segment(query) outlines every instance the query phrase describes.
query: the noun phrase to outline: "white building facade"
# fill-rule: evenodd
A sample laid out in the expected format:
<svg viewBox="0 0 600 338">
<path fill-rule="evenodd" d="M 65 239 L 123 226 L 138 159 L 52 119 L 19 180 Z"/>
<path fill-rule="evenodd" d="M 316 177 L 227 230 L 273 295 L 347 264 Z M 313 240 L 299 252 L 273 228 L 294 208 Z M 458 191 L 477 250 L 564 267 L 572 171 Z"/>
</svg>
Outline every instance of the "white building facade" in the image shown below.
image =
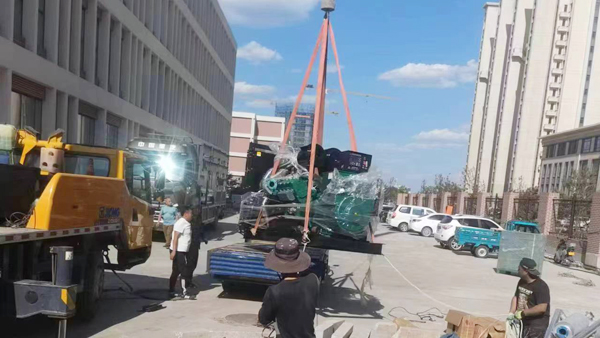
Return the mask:
<svg viewBox="0 0 600 338">
<path fill-rule="evenodd" d="M 191 137 L 195 142 L 211 149 L 222 163 L 226 163 L 229 148 L 235 67 L 237 45 L 217 0 L 3 0 L 0 15 L 0 122 L 22 127 L 33 127 L 43 139 L 59 128 L 66 131 L 67 142 L 124 148 L 133 137 L 156 133 Z"/>
<path fill-rule="evenodd" d="M 542 151 L 540 137 L 600 122 L 600 97 L 587 94 L 600 90 L 600 61 L 594 62 L 594 53 L 600 0 L 503 0 L 499 3 L 489 3 L 485 5 L 485 19 L 480 52 L 479 74 L 477 80 L 473 109 L 467 168 L 474 172 L 478 181 L 483 184 L 488 192 L 495 194 L 539 185 Z"/>
</svg>

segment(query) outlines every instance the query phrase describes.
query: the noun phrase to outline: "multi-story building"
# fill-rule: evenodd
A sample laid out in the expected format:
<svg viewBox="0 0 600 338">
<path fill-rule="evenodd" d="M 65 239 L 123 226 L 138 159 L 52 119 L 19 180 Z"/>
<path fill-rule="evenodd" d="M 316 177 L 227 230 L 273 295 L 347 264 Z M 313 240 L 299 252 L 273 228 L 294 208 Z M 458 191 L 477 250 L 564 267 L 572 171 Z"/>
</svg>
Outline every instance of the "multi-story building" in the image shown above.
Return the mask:
<svg viewBox="0 0 600 338">
<path fill-rule="evenodd" d="M 301 104 L 298 109 L 296 118 L 290 134 L 289 144 L 290 144 L 295 148 L 299 148 L 307 145 L 312 142 L 312 137 L 315 106 L 312 104 Z M 275 110 L 275 116 L 285 118 L 286 121 L 289 121 L 293 110 L 293 104 L 277 104 Z"/>
<path fill-rule="evenodd" d="M 600 62 L 593 62 L 600 0 L 503 0 L 499 3 L 489 3 L 485 5 L 485 19 L 480 51 L 480 60 L 473 109 L 467 168 L 475 172 L 477 180 L 485 186 L 488 192 L 499 193 L 524 187 L 538 186 L 542 151 L 540 137 L 600 122 L 600 99 L 588 94 L 600 90 Z"/>
<path fill-rule="evenodd" d="M 3 0 L 0 15 L 0 123 L 8 123 L 20 127 L 30 126 L 39 132 L 41 137 L 47 137 L 58 128 L 65 130 L 67 142 L 124 148 L 132 137 L 156 133 L 190 137 L 203 147 L 202 157 L 219 166 L 218 178 L 224 179 L 227 173 L 236 53 L 237 45 L 217 0 Z"/>
<path fill-rule="evenodd" d="M 565 184 L 571 176 L 574 171 L 582 171 L 586 170 L 596 189 L 600 188 L 598 184 L 598 178 L 600 170 L 600 124 L 596 124 L 552 134 L 541 138 L 543 149 L 541 163 L 540 183 L 539 188 L 540 192 L 564 192 Z"/>
<path fill-rule="evenodd" d="M 279 143 L 283 140 L 285 129 L 285 119 L 281 117 L 265 116 L 241 112 L 233 112 L 229 153 L 229 173 L 234 178 L 240 179 L 245 176 L 246 164 L 249 147 L 251 142 L 263 145 L 269 145 L 273 143 Z"/>
</svg>

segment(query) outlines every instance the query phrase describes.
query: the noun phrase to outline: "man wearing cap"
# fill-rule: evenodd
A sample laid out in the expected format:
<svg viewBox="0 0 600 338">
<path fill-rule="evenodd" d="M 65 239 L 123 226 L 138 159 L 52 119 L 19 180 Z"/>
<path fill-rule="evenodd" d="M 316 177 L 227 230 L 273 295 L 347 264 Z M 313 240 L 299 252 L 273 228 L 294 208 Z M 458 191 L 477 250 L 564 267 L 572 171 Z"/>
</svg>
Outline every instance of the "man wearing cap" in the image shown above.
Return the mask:
<svg viewBox="0 0 600 338">
<path fill-rule="evenodd" d="M 520 263 L 518 273 L 521 279 L 518 283 L 513 299 L 512 299 L 510 312 L 511 316 L 522 321 L 523 325 L 523 338 L 543 338 L 548 327 L 550 314 L 550 294 L 548 285 L 540 278 L 540 273 L 536 268 L 537 266 L 534 260 L 527 258 L 523 258 Z"/>
<path fill-rule="evenodd" d="M 311 263 L 311 257 L 300 249 L 298 241 L 288 238 L 283 238 L 277 241 L 275 248 L 267 256 L 265 260 L 265 267 L 281 273 L 282 280 L 279 284 L 269 287 L 264 297 L 262 306 L 259 312 L 259 322 L 265 326 L 275 321 L 281 338 L 315 338 L 314 327 L 314 321 L 319 291 L 320 282 L 317 276 L 312 273 L 305 274 Z"/>
</svg>

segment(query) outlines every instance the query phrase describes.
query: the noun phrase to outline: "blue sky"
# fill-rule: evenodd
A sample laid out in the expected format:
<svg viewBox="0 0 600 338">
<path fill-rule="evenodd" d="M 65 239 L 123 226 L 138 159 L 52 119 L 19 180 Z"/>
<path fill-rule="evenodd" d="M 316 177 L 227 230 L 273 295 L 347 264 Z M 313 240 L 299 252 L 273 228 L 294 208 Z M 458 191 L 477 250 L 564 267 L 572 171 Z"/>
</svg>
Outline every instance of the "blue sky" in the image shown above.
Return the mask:
<svg viewBox="0 0 600 338">
<path fill-rule="evenodd" d="M 346 90 L 391 97 L 395 100 L 382 100 L 349 95 L 349 104 L 357 136 L 358 150 L 374 155 L 374 164 L 386 178 L 395 177 L 399 184 L 404 184 L 417 191 L 424 179 L 431 183 L 435 174 L 450 175 L 459 182 L 466 159 L 468 138 L 485 1 L 465 0 L 420 0 L 416 1 L 394 0 L 339 0 L 331 20 L 335 33 Z M 322 20 L 319 0 L 219 0 L 233 30 L 238 46 L 234 110 L 273 116 L 274 102 L 290 101 L 297 96 Z M 330 93 L 326 111 L 340 113 L 326 115 L 324 147 L 350 148 L 341 94 Z M 334 68 L 328 76 L 328 88 L 340 89 Z M 308 89 L 305 94 L 308 100 L 314 99 L 315 91 Z M 310 82 L 317 85 L 314 74 Z M 332 52 L 329 63 L 334 64 Z"/>
</svg>

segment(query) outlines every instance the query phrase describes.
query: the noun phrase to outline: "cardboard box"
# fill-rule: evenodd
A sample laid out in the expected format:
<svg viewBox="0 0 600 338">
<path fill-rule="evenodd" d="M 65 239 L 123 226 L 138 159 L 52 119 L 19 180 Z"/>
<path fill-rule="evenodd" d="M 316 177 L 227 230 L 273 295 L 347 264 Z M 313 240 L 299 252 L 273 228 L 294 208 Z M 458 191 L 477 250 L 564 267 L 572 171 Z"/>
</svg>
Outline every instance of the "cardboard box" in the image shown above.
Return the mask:
<svg viewBox="0 0 600 338">
<path fill-rule="evenodd" d="M 450 310 L 446 317 L 446 322 L 448 323 L 446 333 L 450 333 L 454 332 L 461 338 L 504 338 L 505 336 L 506 325 L 504 321 L 500 321 L 492 318 L 484 317 L 478 317 L 470 315 L 470 314 L 454 310 Z"/>
</svg>

